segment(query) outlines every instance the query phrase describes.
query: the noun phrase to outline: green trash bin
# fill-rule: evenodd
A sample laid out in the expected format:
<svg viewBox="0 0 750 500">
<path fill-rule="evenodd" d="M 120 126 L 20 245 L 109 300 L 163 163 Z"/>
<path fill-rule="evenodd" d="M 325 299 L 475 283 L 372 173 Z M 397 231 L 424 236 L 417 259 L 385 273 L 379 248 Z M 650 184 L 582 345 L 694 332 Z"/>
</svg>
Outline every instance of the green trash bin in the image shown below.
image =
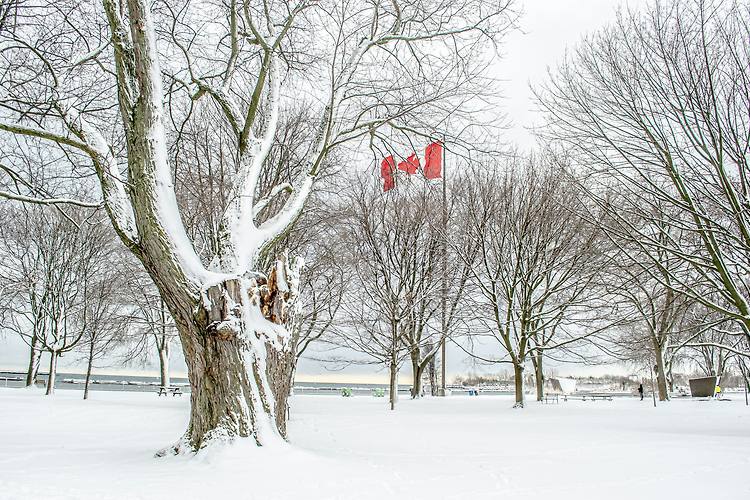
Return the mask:
<svg viewBox="0 0 750 500">
<path fill-rule="evenodd" d="M 343 388 L 342 387 L 341 394 L 344 397 L 352 397 L 353 394 L 351 388 L 345 388 L 347 387 Z"/>
<path fill-rule="evenodd" d="M 385 392 L 383 388 L 374 388 L 376 389 L 372 389 L 372 396 L 375 397 L 383 397 L 385 396 Z"/>
</svg>

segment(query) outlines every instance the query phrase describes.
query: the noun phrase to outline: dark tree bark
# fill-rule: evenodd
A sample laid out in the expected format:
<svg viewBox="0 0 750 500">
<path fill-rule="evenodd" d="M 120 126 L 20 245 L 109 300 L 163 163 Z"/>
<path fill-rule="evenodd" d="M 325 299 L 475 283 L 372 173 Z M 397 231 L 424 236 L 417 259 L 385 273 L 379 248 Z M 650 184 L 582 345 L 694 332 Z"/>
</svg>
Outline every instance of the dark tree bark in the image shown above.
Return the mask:
<svg viewBox="0 0 750 500">
<path fill-rule="evenodd" d="M 92 371 L 92 367 L 94 359 L 94 352 L 95 342 L 91 341 L 89 345 L 89 351 L 87 359 L 87 369 L 85 379 L 85 383 L 83 399 L 85 400 L 88 399 L 91 375 Z"/>
<path fill-rule="evenodd" d="M 278 289 L 275 265 L 266 283 L 259 277 L 255 282 L 256 286 L 248 290 L 243 290 L 239 280 L 229 280 L 208 289 L 201 306 L 195 304 L 198 314 L 193 314 L 188 304 L 189 297 L 161 292 L 175 319 L 186 361 L 191 389 L 191 418 L 183 443 L 179 443 L 172 451 L 179 452 L 185 444 L 191 449 L 200 449 L 213 439 L 230 439 L 234 437 L 252 437 L 260 446 L 270 433 L 286 436 L 286 405 L 291 388 L 294 360 L 294 351 L 290 342 L 283 338 L 266 339 L 250 322 L 243 320 L 243 308 L 249 305 L 257 305 L 264 317 L 259 319 L 282 325 L 285 320 L 285 307 L 291 293 Z M 266 342 L 274 342 L 282 345 L 266 349 Z"/>
<path fill-rule="evenodd" d="M 412 379 L 413 377 L 411 392 L 411 396 L 413 400 L 422 396 L 422 377 L 426 365 L 425 361 L 420 359 L 420 353 L 418 349 L 412 349 L 410 354 L 412 366 Z"/>
<path fill-rule="evenodd" d="M 272 431 L 276 421 L 273 404 L 265 378 L 265 346 L 250 324 L 241 324 L 241 309 L 251 298 L 241 288 L 238 280 L 231 280 L 212 287 L 207 291 L 209 308 L 200 310 L 199 314 L 184 314 L 185 309 L 171 296 L 166 301 L 175 319 L 186 361 L 191 389 L 191 415 L 188 430 L 185 437 L 191 449 L 200 449 L 211 439 L 226 439 L 234 437 L 252 437 L 260 445 L 262 441 L 260 434 L 270 426 Z M 238 330 L 231 322 L 239 322 L 241 326 Z"/>
<path fill-rule="evenodd" d="M 654 339 L 653 346 L 656 360 L 655 371 L 659 401 L 667 401 L 669 397 L 665 367 L 663 347 L 658 340 Z"/>
<path fill-rule="evenodd" d="M 523 370 L 523 366 L 519 363 L 514 363 L 514 374 L 515 396 L 515 401 L 514 408 L 524 408 L 524 391 Z"/>
<path fill-rule="evenodd" d="M 287 439 L 287 420 L 289 413 L 288 400 L 292 390 L 296 363 L 295 349 L 291 348 L 283 351 L 269 350 L 267 358 L 267 373 L 269 382 L 276 401 L 276 425 L 281 435 Z"/>
<path fill-rule="evenodd" d="M 37 335 L 32 335 L 29 358 L 29 363 L 25 383 L 26 387 L 34 386 L 36 384 L 39 365 L 41 357 L 41 353 L 39 349 L 39 340 Z"/>
<path fill-rule="evenodd" d="M 428 364 L 428 371 L 430 383 L 431 392 L 431 396 L 437 396 L 437 392 L 438 386 L 437 377 L 436 356 L 433 356 L 430 360 Z"/>
</svg>

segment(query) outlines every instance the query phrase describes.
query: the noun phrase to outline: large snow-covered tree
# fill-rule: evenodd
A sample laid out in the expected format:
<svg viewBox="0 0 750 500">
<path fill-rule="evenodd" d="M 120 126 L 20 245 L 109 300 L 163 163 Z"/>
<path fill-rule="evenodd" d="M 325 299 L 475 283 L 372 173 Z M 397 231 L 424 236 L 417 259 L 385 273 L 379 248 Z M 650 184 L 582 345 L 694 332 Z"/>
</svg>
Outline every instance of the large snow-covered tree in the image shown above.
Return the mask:
<svg viewBox="0 0 750 500">
<path fill-rule="evenodd" d="M 77 173 L 90 164 L 99 180 L 105 208 L 118 235 L 146 269 L 176 322 L 192 388 L 189 429 L 172 451 L 197 450 L 213 442 L 246 437 L 263 446 L 284 434 L 284 411 L 278 411 L 271 383 L 276 370 L 268 364 L 290 348 L 284 301 L 294 294 L 294 270 L 284 263 L 261 269 L 273 245 L 297 220 L 330 152 L 352 141 L 380 141 L 391 133 L 429 135 L 449 115 L 458 115 L 483 92 L 484 53 L 512 24 L 511 0 L 485 1 L 311 1 L 148 2 L 144 0 L 103 0 L 101 6 L 73 0 L 18 7 L 18 14 L 4 23 L 0 132 L 39 138 L 64 151 Z M 230 193 L 218 225 L 219 235 L 213 256 L 199 255 L 184 226 L 175 193 L 169 144 L 183 129 L 173 110 L 182 110 L 186 121 L 193 106 L 210 106 L 220 111 L 215 126 L 232 140 L 225 146 L 234 163 Z M 293 179 L 261 190 L 258 179 L 275 166 L 267 161 L 284 100 L 308 100 L 315 116 L 302 172 Z M 51 202 L 42 195 L 21 189 L 9 195 L 30 202 Z M 275 211 L 260 218 L 259 214 L 273 204 Z"/>
</svg>

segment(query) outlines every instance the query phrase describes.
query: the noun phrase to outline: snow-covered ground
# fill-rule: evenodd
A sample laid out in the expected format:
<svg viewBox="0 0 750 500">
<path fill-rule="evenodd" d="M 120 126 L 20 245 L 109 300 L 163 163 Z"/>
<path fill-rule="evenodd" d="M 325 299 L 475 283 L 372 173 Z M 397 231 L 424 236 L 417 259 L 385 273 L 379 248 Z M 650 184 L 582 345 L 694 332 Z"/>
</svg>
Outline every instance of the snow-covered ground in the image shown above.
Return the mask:
<svg viewBox="0 0 750 500">
<path fill-rule="evenodd" d="M 402 400 L 396 412 L 387 411 L 385 400 L 368 397 L 298 396 L 292 399 L 291 445 L 269 450 L 239 444 L 205 456 L 153 458 L 154 451 L 177 440 L 187 423 L 188 399 L 159 398 L 151 393 L 95 392 L 91 401 L 82 401 L 78 391 L 60 391 L 51 399 L 34 390 L 0 389 L 0 499 L 214 498 L 301 499 L 613 499 L 750 499 L 750 410 L 739 395 L 731 402 L 678 400 L 653 408 L 650 400 L 620 399 L 594 402 L 570 401 L 554 405 L 531 404 L 524 410 L 511 410 L 511 399 L 500 396 Z"/>
</svg>

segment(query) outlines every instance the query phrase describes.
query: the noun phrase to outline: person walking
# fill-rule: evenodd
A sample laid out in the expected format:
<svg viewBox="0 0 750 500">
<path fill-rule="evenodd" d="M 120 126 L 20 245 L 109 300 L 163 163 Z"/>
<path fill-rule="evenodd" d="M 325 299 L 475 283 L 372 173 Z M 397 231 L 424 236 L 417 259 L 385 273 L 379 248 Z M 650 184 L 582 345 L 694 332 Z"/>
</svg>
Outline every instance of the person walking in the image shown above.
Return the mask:
<svg viewBox="0 0 750 500">
<path fill-rule="evenodd" d="M 638 388 L 638 390 L 640 397 L 641 402 L 644 398 L 644 389 L 642 383 L 641 383 Z"/>
</svg>

